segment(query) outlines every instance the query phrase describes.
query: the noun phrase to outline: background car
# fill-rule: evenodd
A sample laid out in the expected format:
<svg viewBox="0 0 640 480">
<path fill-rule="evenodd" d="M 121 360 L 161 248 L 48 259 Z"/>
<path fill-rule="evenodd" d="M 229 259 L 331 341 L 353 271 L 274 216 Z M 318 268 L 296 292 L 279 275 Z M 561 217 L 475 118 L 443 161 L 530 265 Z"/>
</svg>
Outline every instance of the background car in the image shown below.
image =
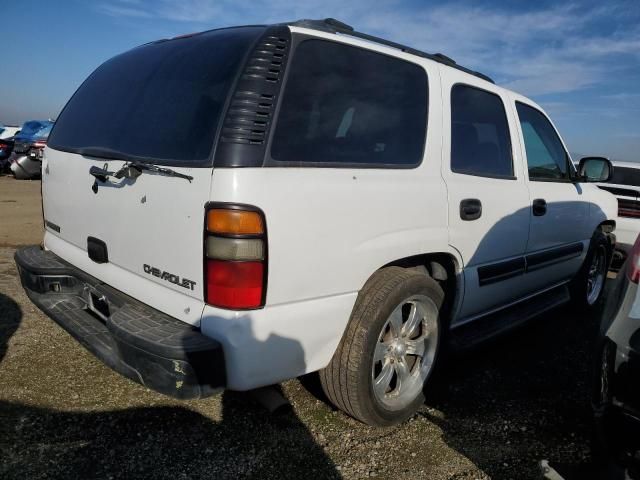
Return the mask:
<svg viewBox="0 0 640 480">
<path fill-rule="evenodd" d="M 14 143 L 13 140 L 14 135 L 20 132 L 20 127 L 16 126 L 7 126 L 0 124 L 0 174 L 8 171 L 9 167 L 8 159 L 12 152 Z"/>
<path fill-rule="evenodd" d="M 42 154 L 45 145 L 50 132 L 53 126 L 53 122 L 47 120 L 45 121 L 27 121 L 22 127 L 21 131 L 13 138 L 14 142 L 13 151 L 9 160 L 9 167 L 11 171 L 17 179 L 28 179 L 40 177 Z"/>
<path fill-rule="evenodd" d="M 614 170 L 611 179 L 605 183 L 597 183 L 598 187 L 611 193 L 616 196 L 618 203 L 618 218 L 616 222 L 616 236 L 619 247 L 628 252 L 631 248 L 640 232 L 640 163 L 613 161 Z"/>
<path fill-rule="evenodd" d="M 640 301 L 638 285 L 640 278 L 640 235 L 634 243 L 624 267 L 610 287 L 600 318 L 600 327 L 595 353 L 594 383 L 592 403 L 594 408 L 596 431 L 596 452 L 602 460 L 613 462 L 625 469 L 627 474 L 626 478 L 640 478 L 640 387 L 640 306 Z"/>
<path fill-rule="evenodd" d="M 8 139 L 16 135 L 20 132 L 20 127 L 16 126 L 7 126 L 0 124 L 0 139 Z"/>
<path fill-rule="evenodd" d="M 14 143 L 13 139 L 0 139 L 0 173 L 5 173 L 8 169 L 9 164 L 8 159 L 11 154 L 13 149 Z"/>
</svg>

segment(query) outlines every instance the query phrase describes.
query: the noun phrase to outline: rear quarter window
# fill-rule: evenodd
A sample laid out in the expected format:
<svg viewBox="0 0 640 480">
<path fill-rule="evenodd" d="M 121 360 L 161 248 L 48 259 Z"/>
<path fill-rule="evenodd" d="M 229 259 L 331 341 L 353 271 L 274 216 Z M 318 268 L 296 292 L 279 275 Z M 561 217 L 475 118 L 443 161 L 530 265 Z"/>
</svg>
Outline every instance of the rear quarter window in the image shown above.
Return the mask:
<svg viewBox="0 0 640 480">
<path fill-rule="evenodd" d="M 423 155 L 427 123 L 428 97 L 428 82 L 425 70 L 416 64 L 360 48 L 323 40 L 304 40 L 297 46 L 289 73 L 271 147 L 271 157 L 277 163 L 319 166 L 390 166 L 405 167 L 419 165 Z"/>
<path fill-rule="evenodd" d="M 187 37 L 153 43 L 135 48 L 104 63 L 84 82 L 68 103 L 59 117 L 49 140 L 50 148 L 68 151 L 91 147 L 109 149 L 163 164 L 176 165 L 202 165 L 208 163 L 217 129 L 228 93 L 248 49 L 263 31 L 263 27 L 246 27 L 206 32 Z"/>
<path fill-rule="evenodd" d="M 455 84 L 451 92 L 451 170 L 457 173 L 480 176 L 503 178 L 513 178 L 512 150 L 508 123 L 503 103 L 498 95 L 469 85 L 461 84 Z"/>
</svg>

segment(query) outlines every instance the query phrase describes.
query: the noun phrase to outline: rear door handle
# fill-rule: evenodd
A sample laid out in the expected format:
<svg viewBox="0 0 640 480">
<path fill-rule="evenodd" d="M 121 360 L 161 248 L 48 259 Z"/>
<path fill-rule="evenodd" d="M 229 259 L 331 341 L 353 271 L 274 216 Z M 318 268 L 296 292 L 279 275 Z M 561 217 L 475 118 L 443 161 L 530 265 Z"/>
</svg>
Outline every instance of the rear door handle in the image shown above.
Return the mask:
<svg viewBox="0 0 640 480">
<path fill-rule="evenodd" d="M 532 205 L 533 215 L 536 216 L 542 216 L 546 214 L 547 210 L 547 202 L 543 199 L 534 199 Z"/>
<path fill-rule="evenodd" d="M 463 199 L 460 203 L 460 217 L 462 220 L 469 221 L 475 220 L 481 217 L 482 211 L 482 205 L 480 199 Z"/>
</svg>

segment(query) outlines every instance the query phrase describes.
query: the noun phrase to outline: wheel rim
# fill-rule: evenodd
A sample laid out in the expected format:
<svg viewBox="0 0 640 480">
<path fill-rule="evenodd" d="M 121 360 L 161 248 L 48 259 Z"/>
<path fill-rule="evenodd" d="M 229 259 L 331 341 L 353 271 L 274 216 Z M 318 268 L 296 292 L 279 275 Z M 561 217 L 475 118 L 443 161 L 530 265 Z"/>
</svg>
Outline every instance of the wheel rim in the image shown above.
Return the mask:
<svg viewBox="0 0 640 480">
<path fill-rule="evenodd" d="M 606 276 L 606 253 L 604 247 L 599 246 L 594 253 L 587 275 L 587 304 L 592 305 L 598 300 L 604 284 Z"/>
<path fill-rule="evenodd" d="M 374 397 L 386 407 L 395 410 L 401 409 L 411 404 L 420 393 L 431 371 L 438 346 L 438 308 L 428 296 L 416 295 L 401 302 L 393 311 L 382 328 L 374 352 L 371 372 Z"/>
</svg>

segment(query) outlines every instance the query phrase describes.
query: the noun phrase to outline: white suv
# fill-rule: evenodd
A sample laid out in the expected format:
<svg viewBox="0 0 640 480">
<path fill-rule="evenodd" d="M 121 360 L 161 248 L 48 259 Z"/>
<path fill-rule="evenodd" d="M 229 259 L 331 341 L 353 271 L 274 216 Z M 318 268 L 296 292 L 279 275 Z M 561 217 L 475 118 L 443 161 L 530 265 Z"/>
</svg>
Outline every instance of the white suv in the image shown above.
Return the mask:
<svg viewBox="0 0 640 480">
<path fill-rule="evenodd" d="M 317 371 L 329 400 L 349 414 L 372 425 L 390 425 L 409 417 L 422 402 L 423 388 L 444 346 L 466 347 L 502 332 L 570 299 L 587 308 L 600 298 L 614 239 L 615 197 L 589 184 L 575 171 L 560 136 L 538 105 L 439 54 L 432 55 L 354 31 L 351 27 L 330 19 L 215 30 L 143 45 L 103 63 L 82 85 L 60 113 L 43 158 L 44 246 L 20 249 L 15 256 L 25 290 L 36 304 L 109 366 L 152 389 L 180 398 L 207 396 L 222 389 L 247 390 Z M 599 181 L 608 178 L 609 161 L 592 158 L 590 172 L 600 168 Z"/>
</svg>

